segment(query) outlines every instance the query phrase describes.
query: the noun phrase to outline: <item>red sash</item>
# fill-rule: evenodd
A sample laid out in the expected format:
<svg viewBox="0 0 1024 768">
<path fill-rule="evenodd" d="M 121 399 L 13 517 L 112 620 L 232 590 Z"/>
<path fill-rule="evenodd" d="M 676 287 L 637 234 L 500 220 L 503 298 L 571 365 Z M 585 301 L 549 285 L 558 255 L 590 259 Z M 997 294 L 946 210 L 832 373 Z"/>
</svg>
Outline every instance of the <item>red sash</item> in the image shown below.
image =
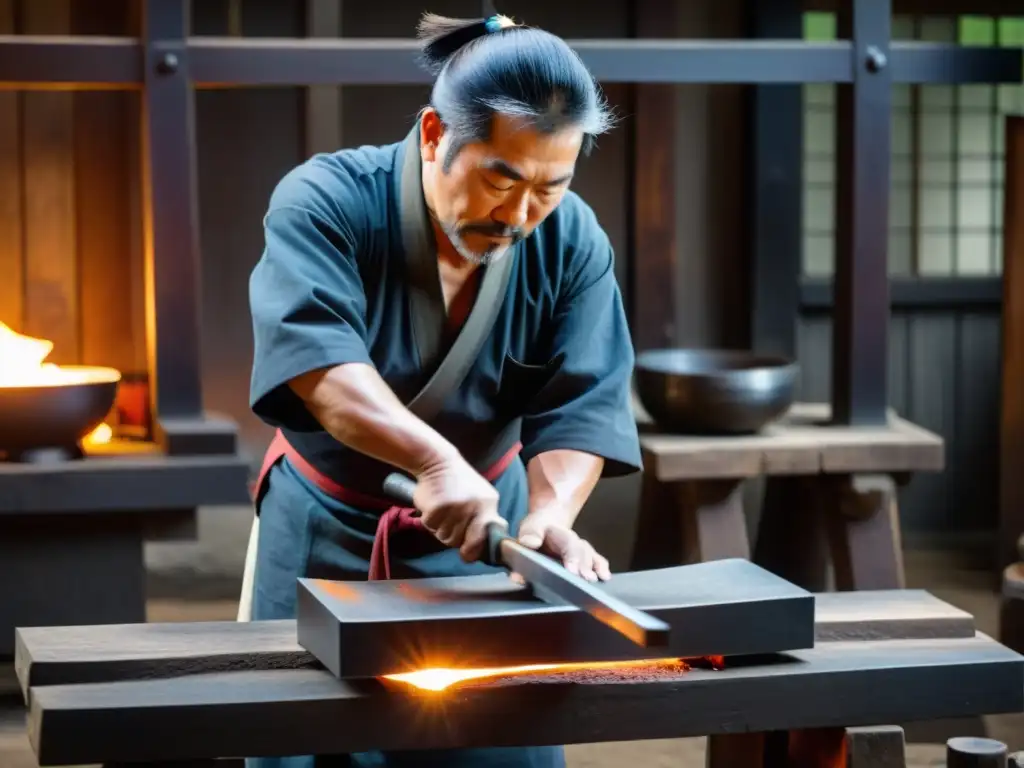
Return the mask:
<svg viewBox="0 0 1024 768">
<path fill-rule="evenodd" d="M 264 457 L 261 469 L 253 489 L 253 499 L 258 498 L 271 468 L 284 456 L 306 480 L 330 497 L 348 505 L 382 510 L 374 538 L 369 567 L 369 580 L 391 579 L 388 541 L 392 534 L 408 530 L 424 530 L 420 517 L 413 517 L 414 509 L 397 506 L 385 499 L 364 494 L 344 487 L 322 473 L 302 457 L 287 440 L 279 429 L 275 434 Z M 487 480 L 493 482 L 502 474 L 519 454 L 522 446 L 517 442 L 494 464 L 482 474 Z"/>
</svg>

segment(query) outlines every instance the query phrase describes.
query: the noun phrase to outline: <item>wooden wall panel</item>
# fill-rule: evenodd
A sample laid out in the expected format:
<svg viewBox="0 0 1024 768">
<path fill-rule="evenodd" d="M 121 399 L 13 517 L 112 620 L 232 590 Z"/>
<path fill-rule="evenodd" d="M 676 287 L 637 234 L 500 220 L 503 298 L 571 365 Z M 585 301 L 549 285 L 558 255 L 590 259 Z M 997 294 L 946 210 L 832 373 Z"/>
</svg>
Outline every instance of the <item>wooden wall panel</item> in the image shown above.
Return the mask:
<svg viewBox="0 0 1024 768">
<path fill-rule="evenodd" d="M 131 93 L 94 91 L 74 94 L 75 145 L 74 150 L 79 265 L 81 360 L 89 364 L 110 365 L 124 372 L 145 372 L 146 364 L 143 306 L 142 255 L 139 226 L 131 220 L 138 213 L 133 202 L 138 193 L 135 167 L 141 161 L 137 152 L 139 96 Z M 76 33 L 114 35 L 133 33 L 127 0 L 104 0 L 87 3 L 75 3 L 72 21 Z"/>
<path fill-rule="evenodd" d="M 998 460 L 998 382 L 1000 319 L 998 312 L 932 311 L 894 312 L 890 326 L 888 398 L 892 409 L 946 439 L 947 467 L 943 473 L 917 475 L 901 493 L 901 522 L 911 545 L 971 545 L 985 542 L 995 525 L 997 502 L 995 471 Z M 829 317 L 818 314 L 802 318 L 799 328 L 798 347 L 801 366 L 800 398 L 826 401 L 830 390 L 831 327 Z"/>
<path fill-rule="evenodd" d="M 0 273 L 3 277 L 0 281 L 0 321 L 20 332 L 24 329 L 23 316 L 24 267 L 22 239 L 22 206 L 20 138 L 20 93 L 8 91 L 0 93 Z M 15 13 L 14 0 L 0 0 L 0 34 L 11 34 L 15 32 Z"/>
<path fill-rule="evenodd" d="M 74 95 L 62 92 L 33 92 L 22 94 L 22 113 L 25 268 L 24 327 L 28 334 L 49 339 L 55 344 L 49 360 L 59 363 L 74 363 L 80 360 L 81 346 L 77 320 L 79 311 L 74 169 Z M 21 31 L 28 34 L 60 34 L 70 32 L 70 0 L 21 0 Z"/>
<path fill-rule="evenodd" d="M 947 520 L 954 524 L 961 519 L 964 527 L 992 530 L 996 527 L 998 499 L 999 466 L 998 451 L 1001 350 L 1000 316 L 995 313 L 967 312 L 959 317 L 955 370 L 956 426 L 955 441 L 947 453 L 947 471 L 950 481 L 951 498 Z"/>
<path fill-rule="evenodd" d="M 223 413 L 237 422 L 243 447 L 255 457 L 261 456 L 272 433 L 248 408 L 248 391 L 252 360 L 252 332 L 248 298 L 248 278 L 263 249 L 262 219 L 274 187 L 284 174 L 303 160 L 303 88 L 248 88 L 229 90 L 200 90 L 195 97 L 202 292 L 201 325 L 203 401 L 210 412 Z M 304 36 L 304 0 L 281 0 L 273 3 L 251 0 L 242 5 L 240 22 L 245 36 Z M 229 30 L 231 8 L 220 0 L 198 0 L 192 15 L 194 35 L 225 35 Z"/>
<path fill-rule="evenodd" d="M 638 350 L 670 346 L 678 337 L 676 326 L 676 283 L 678 238 L 676 153 L 677 139 L 677 86 L 670 84 L 637 84 L 632 87 L 634 102 L 632 121 L 634 137 L 633 148 L 631 258 L 632 280 L 630 299 L 633 343 Z M 656 38 L 674 34 L 678 24 L 678 10 L 672 0 L 634 0 L 634 35 L 641 38 Z M 706 142 L 701 147 L 707 152 Z"/>
</svg>

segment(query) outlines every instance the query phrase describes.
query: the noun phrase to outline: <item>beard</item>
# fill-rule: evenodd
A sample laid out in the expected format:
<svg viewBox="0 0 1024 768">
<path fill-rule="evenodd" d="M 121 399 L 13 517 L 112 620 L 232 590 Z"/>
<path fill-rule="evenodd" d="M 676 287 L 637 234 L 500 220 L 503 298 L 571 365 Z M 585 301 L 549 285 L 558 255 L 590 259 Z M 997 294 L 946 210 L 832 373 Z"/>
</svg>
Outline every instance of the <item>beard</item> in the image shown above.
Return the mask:
<svg viewBox="0 0 1024 768">
<path fill-rule="evenodd" d="M 501 258 L 524 237 L 523 231 L 519 228 L 488 224 L 471 224 L 460 227 L 448 222 L 440 222 L 441 228 L 456 252 L 468 262 L 479 265 L 485 265 L 493 263 Z M 492 243 L 482 251 L 472 248 L 466 243 L 465 235 L 473 233 L 510 238 L 508 242 L 502 243 Z"/>
</svg>

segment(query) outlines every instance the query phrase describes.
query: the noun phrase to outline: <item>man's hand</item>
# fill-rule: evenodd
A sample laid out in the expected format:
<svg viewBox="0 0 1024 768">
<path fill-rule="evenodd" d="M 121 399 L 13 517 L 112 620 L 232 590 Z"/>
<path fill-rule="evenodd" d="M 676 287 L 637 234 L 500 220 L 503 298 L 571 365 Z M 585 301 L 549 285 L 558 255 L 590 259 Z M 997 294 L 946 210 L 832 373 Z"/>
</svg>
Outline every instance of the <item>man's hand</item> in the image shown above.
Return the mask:
<svg viewBox="0 0 1024 768">
<path fill-rule="evenodd" d="M 591 582 L 605 581 L 611 578 L 608 560 L 597 552 L 593 546 L 560 520 L 558 515 L 538 511 L 528 514 L 520 524 L 518 540 L 523 546 L 544 552 L 560 560 L 567 570 Z M 516 573 L 512 576 L 518 581 L 523 581 Z"/>
<path fill-rule="evenodd" d="M 461 458 L 453 458 L 427 468 L 418 476 L 414 500 L 425 528 L 444 544 L 460 550 L 460 555 L 465 562 L 475 561 L 482 555 L 486 540 L 486 528 L 491 523 L 497 523 L 507 529 L 507 523 L 498 513 L 498 492 L 489 482 L 476 472 L 474 468 Z"/>
</svg>

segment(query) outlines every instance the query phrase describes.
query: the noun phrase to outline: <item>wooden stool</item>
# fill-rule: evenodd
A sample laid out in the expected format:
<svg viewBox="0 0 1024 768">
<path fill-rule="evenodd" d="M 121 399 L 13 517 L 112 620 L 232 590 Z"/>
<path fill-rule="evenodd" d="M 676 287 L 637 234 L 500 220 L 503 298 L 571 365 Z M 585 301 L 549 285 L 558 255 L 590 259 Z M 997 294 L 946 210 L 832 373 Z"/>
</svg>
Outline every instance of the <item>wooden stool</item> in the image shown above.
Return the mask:
<svg viewBox="0 0 1024 768">
<path fill-rule="evenodd" d="M 751 558 L 791 582 L 813 591 L 827 591 L 826 573 L 831 560 L 838 590 L 901 588 L 904 584 L 896 486 L 917 471 L 941 471 L 944 463 L 943 439 L 893 415 L 886 426 L 858 428 L 829 425 L 827 404 L 796 404 L 785 417 L 756 436 L 698 437 L 658 434 L 642 411 L 638 413 L 646 468 L 632 568 L 636 570 L 733 557 Z M 743 481 L 765 475 L 765 495 L 756 548 L 750 549 L 742 500 Z"/>
</svg>

